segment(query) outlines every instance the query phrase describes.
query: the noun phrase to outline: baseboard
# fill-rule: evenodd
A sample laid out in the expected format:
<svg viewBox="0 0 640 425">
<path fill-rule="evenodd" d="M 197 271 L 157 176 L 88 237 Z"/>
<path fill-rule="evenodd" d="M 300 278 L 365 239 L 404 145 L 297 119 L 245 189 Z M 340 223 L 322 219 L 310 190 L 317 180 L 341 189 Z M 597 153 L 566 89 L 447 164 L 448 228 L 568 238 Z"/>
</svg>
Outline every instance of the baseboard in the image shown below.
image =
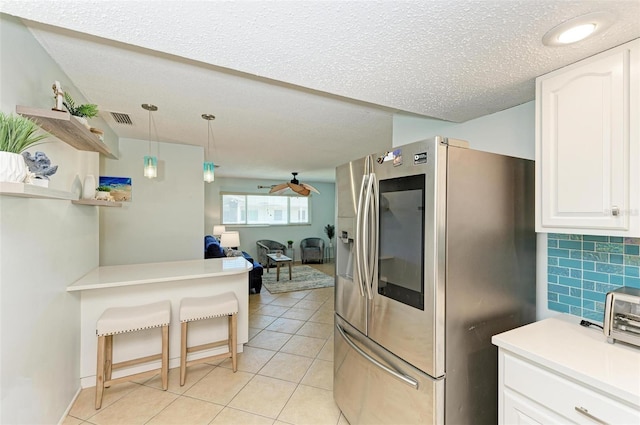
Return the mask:
<svg viewBox="0 0 640 425">
<path fill-rule="evenodd" d="M 68 415 L 79 395 L 82 390 L 82 386 L 80 386 L 66 409 L 62 416 L 58 422 L 57 425 L 62 425 L 66 419 Z"/>
</svg>

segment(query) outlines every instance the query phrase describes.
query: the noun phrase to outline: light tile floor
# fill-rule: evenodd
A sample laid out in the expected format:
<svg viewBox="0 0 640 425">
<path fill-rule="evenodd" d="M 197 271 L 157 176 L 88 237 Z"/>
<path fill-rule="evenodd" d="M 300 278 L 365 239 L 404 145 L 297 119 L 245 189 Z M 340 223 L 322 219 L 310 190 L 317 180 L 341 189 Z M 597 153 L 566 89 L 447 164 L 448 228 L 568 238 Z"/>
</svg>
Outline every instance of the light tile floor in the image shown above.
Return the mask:
<svg viewBox="0 0 640 425">
<path fill-rule="evenodd" d="M 131 382 L 114 386 L 105 390 L 102 409 L 94 410 L 94 388 L 83 389 L 63 425 L 90 424 L 102 425 L 115 424 L 148 424 L 152 425 L 169 424 L 246 424 L 343 425 L 348 423 L 333 400 L 333 288 L 319 289 L 272 295 L 265 289 L 258 295 L 252 294 L 249 298 L 249 342 L 238 356 L 238 372 L 232 373 L 230 359 L 214 364 L 203 364 L 189 367 L 185 386 L 179 386 L 179 369 L 170 369 L 168 391 L 162 391 L 159 376 L 141 382 Z"/>
</svg>

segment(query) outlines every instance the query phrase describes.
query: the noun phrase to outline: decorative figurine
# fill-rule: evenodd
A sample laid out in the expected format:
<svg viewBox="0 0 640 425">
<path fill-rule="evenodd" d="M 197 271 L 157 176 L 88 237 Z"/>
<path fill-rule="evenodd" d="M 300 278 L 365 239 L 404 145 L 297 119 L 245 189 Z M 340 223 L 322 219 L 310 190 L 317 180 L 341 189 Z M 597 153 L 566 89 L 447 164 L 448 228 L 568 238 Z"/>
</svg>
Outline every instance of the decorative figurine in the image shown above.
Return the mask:
<svg viewBox="0 0 640 425">
<path fill-rule="evenodd" d="M 53 86 L 52 87 L 54 93 L 55 105 L 55 107 L 51 109 L 53 110 L 60 111 L 64 112 L 63 105 L 63 98 L 64 92 L 59 81 L 55 81 Z"/>
<path fill-rule="evenodd" d="M 34 173 L 36 179 L 42 179 L 49 180 L 49 177 L 56 173 L 58 166 L 51 166 L 51 162 L 44 152 L 36 151 L 34 157 L 28 152 L 23 152 L 22 154 L 30 172 Z"/>
</svg>

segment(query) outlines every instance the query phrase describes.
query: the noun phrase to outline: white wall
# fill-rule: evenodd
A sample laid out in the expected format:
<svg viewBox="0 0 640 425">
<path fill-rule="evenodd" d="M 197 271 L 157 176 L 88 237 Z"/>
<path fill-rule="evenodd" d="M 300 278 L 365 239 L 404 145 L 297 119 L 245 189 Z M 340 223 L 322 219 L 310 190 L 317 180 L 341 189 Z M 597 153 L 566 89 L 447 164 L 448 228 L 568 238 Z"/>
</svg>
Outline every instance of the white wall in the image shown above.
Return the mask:
<svg viewBox="0 0 640 425">
<path fill-rule="evenodd" d="M 98 265 L 98 208 L 73 205 L 69 201 L 32 199 L 0 196 L 0 424 L 15 424 L 55 423 L 59 421 L 79 388 L 80 309 L 78 296 L 66 292 L 65 287 Z M 52 83 L 58 79 L 66 89 L 75 89 L 67 77 L 36 41 L 28 30 L 16 19 L 0 14 L 0 70 L 1 110 L 5 113 L 15 113 L 15 105 L 49 108 L 53 106 Z M 80 152 L 53 138 L 53 142 L 37 146 L 59 167 L 50 184 L 51 188 L 69 191 L 76 176 L 82 181 L 86 173 L 98 173 L 98 154 Z"/>
<path fill-rule="evenodd" d="M 152 179 L 143 177 L 143 157 L 148 154 L 148 141 L 132 139 L 121 139 L 118 161 L 101 157 L 101 176 L 132 177 L 132 201 L 123 203 L 123 208 L 103 208 L 100 214 L 100 266 L 198 259 L 203 258 L 204 192 L 202 173 L 203 148 L 194 146 L 159 143 L 158 168 L 158 178 Z M 156 153 L 156 143 L 152 142 L 152 153 Z"/>
<path fill-rule="evenodd" d="M 438 135 L 465 140 L 469 142 L 471 148 L 479 150 L 534 160 L 535 156 L 535 100 L 515 107 L 462 123 L 454 123 L 402 114 L 394 114 L 393 141 L 393 146 L 399 146 Z M 547 258 L 547 235 L 539 233 L 537 239 L 536 270 L 537 318 L 538 320 L 557 314 L 547 309 L 547 282 L 546 278 Z"/>
<path fill-rule="evenodd" d="M 535 159 L 535 102 L 531 101 L 524 104 L 462 123 L 455 123 L 401 114 L 394 115 L 393 138 L 393 147 L 398 146 L 438 135 L 468 141 L 472 149 L 502 154 L 527 159 Z"/>
<path fill-rule="evenodd" d="M 267 239 L 278 241 L 286 245 L 287 240 L 294 240 L 296 260 L 300 260 L 299 246 L 300 240 L 307 237 L 319 237 L 324 239 L 327 247 L 329 242 L 323 228 L 328 224 L 335 224 L 335 183 L 307 182 L 317 188 L 320 194 L 313 193 L 310 197 L 311 207 L 311 225 L 271 226 L 226 226 L 227 230 L 239 231 L 241 244 L 240 249 L 247 252 L 257 260 L 256 240 Z M 220 192 L 230 192 L 256 194 L 267 194 L 269 189 L 257 189 L 258 185 L 268 186 L 281 183 L 283 181 L 217 178 L 214 182 L 205 185 L 205 220 L 204 235 L 212 234 L 213 224 L 221 224 L 221 197 Z"/>
</svg>

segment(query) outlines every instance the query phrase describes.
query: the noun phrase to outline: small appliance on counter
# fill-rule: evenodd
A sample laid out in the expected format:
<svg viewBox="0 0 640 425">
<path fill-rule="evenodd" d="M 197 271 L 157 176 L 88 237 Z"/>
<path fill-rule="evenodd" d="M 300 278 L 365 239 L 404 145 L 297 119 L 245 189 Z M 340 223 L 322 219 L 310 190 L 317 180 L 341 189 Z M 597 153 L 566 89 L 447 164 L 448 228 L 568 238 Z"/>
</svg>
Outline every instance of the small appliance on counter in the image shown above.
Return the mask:
<svg viewBox="0 0 640 425">
<path fill-rule="evenodd" d="M 623 287 L 607 293 L 605 304 L 605 313 L 603 329 L 609 343 L 613 343 L 617 340 L 622 341 L 640 347 L 640 289 L 628 287 Z"/>
</svg>

